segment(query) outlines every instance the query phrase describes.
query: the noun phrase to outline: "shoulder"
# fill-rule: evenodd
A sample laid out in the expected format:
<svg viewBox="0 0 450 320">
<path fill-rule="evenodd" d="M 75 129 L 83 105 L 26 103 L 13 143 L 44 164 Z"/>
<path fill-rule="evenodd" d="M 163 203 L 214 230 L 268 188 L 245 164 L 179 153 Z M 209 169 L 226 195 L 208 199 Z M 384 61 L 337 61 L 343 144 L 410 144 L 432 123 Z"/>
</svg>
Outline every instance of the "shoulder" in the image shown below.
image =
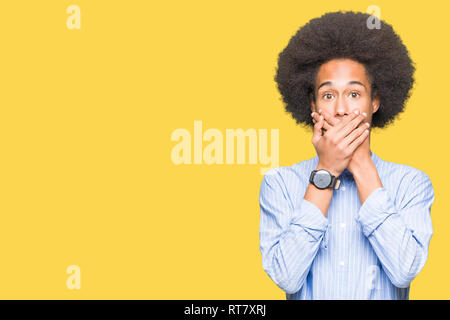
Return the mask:
<svg viewBox="0 0 450 320">
<path fill-rule="evenodd" d="M 292 209 L 301 201 L 309 183 L 309 176 L 311 172 L 315 167 L 314 162 L 314 158 L 305 160 L 290 166 L 283 166 L 271 169 L 265 174 L 262 180 L 260 190 L 260 201 L 274 200 L 279 201 L 286 201 L 287 205 Z"/>
<path fill-rule="evenodd" d="M 309 159 L 296 163 L 290 166 L 284 166 L 273 168 L 266 173 L 263 178 L 262 182 L 262 186 L 266 185 L 280 187 L 285 193 L 294 192 L 300 192 L 301 190 L 306 188 L 309 181 L 309 177 L 311 172 L 317 165 L 317 156 Z"/>
<path fill-rule="evenodd" d="M 410 165 L 397 163 L 384 160 L 379 160 L 379 164 L 378 166 L 379 170 L 379 174 L 386 179 L 392 179 L 397 181 L 401 183 L 413 183 L 427 181 L 431 182 L 430 177 L 422 170 L 414 167 Z"/>
<path fill-rule="evenodd" d="M 409 165 L 382 160 L 379 162 L 377 167 L 380 178 L 385 188 L 391 192 L 395 197 L 396 202 L 398 201 L 402 203 L 412 197 L 421 194 L 423 195 L 428 194 L 434 195 L 434 191 L 430 177 L 425 171 Z"/>
<path fill-rule="evenodd" d="M 290 166 L 283 166 L 271 169 L 264 175 L 264 179 L 280 179 L 284 181 L 294 180 L 308 178 L 312 170 L 314 170 L 317 165 L 317 156 L 312 158 L 296 163 Z"/>
</svg>

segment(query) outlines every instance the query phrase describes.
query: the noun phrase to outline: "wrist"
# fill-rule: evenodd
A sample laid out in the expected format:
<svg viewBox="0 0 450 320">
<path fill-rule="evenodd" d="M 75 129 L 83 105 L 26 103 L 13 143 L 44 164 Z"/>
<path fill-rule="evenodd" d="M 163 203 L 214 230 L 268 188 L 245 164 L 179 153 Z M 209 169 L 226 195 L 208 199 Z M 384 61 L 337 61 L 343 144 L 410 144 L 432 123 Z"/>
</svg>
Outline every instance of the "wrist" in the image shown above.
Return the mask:
<svg viewBox="0 0 450 320">
<path fill-rule="evenodd" d="M 372 160 L 368 159 L 367 161 L 356 163 L 354 163 L 351 169 L 352 175 L 353 175 L 355 179 L 361 178 L 365 175 L 370 175 L 375 171 L 376 173 L 376 167 Z"/>
<path fill-rule="evenodd" d="M 329 166 L 325 165 L 324 165 L 319 162 L 316 168 L 316 170 L 317 170 L 321 169 L 326 170 L 332 174 L 333 176 L 337 177 L 342 173 Z"/>
</svg>

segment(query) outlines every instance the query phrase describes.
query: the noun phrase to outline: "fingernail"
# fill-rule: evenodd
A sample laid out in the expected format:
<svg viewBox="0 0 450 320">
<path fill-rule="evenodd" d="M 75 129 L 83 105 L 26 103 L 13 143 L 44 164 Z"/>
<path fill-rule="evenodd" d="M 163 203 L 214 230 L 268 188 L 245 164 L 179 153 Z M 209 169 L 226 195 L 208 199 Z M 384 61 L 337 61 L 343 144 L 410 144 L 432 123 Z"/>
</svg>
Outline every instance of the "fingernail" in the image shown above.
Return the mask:
<svg viewBox="0 0 450 320">
<path fill-rule="evenodd" d="M 364 111 L 362 114 L 365 118 L 367 115 Z"/>
<path fill-rule="evenodd" d="M 318 111 L 320 115 L 322 112 L 322 110 L 320 109 Z"/>
<path fill-rule="evenodd" d="M 365 123 L 367 127 L 370 127 L 370 124 L 367 122 Z"/>
<path fill-rule="evenodd" d="M 354 112 L 355 114 L 359 114 L 359 110 L 355 110 Z"/>
<path fill-rule="evenodd" d="M 314 117 L 315 112 L 312 112 L 311 115 L 311 117 Z"/>
</svg>

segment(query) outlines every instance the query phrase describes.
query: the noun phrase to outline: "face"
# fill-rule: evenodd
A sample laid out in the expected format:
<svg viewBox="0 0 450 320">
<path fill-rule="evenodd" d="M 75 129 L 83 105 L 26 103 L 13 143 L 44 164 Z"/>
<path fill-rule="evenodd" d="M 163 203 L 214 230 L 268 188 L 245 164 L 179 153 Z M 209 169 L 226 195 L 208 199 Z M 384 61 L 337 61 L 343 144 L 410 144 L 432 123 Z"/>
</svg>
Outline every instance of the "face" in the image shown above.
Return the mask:
<svg viewBox="0 0 450 320">
<path fill-rule="evenodd" d="M 321 65 L 318 71 L 315 84 L 315 101 L 311 100 L 311 110 L 317 112 L 320 108 L 339 119 L 357 109 L 367 113 L 367 121 L 371 124 L 372 115 L 379 109 L 379 101 L 378 97 L 371 98 L 371 89 L 364 65 L 353 60 L 347 59 L 333 59 Z"/>
</svg>

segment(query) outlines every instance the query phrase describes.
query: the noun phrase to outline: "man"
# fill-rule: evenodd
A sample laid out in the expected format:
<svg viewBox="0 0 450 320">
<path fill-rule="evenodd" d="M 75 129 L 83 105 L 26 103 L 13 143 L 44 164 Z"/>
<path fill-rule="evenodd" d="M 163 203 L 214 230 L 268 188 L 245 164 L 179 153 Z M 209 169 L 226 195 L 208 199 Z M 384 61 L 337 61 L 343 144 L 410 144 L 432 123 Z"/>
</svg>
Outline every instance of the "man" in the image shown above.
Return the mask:
<svg viewBox="0 0 450 320">
<path fill-rule="evenodd" d="M 428 247 L 433 232 L 430 214 L 431 206 L 434 200 L 434 191 L 429 177 L 422 171 L 412 167 L 383 160 L 370 150 L 370 131 L 372 127 L 384 128 L 401 112 L 412 88 L 414 68 L 404 45 L 389 25 L 381 21 L 381 29 L 368 29 L 367 24 L 368 14 L 349 12 L 334 12 L 310 21 L 294 35 L 285 49 L 280 53 L 276 81 L 288 111 L 298 123 L 313 127 L 313 144 L 318 156 L 290 166 L 272 169 L 262 180 L 260 191 L 260 246 L 263 268 L 269 276 L 286 294 L 287 299 L 408 299 L 410 284 L 424 266 L 428 256 Z"/>
</svg>

